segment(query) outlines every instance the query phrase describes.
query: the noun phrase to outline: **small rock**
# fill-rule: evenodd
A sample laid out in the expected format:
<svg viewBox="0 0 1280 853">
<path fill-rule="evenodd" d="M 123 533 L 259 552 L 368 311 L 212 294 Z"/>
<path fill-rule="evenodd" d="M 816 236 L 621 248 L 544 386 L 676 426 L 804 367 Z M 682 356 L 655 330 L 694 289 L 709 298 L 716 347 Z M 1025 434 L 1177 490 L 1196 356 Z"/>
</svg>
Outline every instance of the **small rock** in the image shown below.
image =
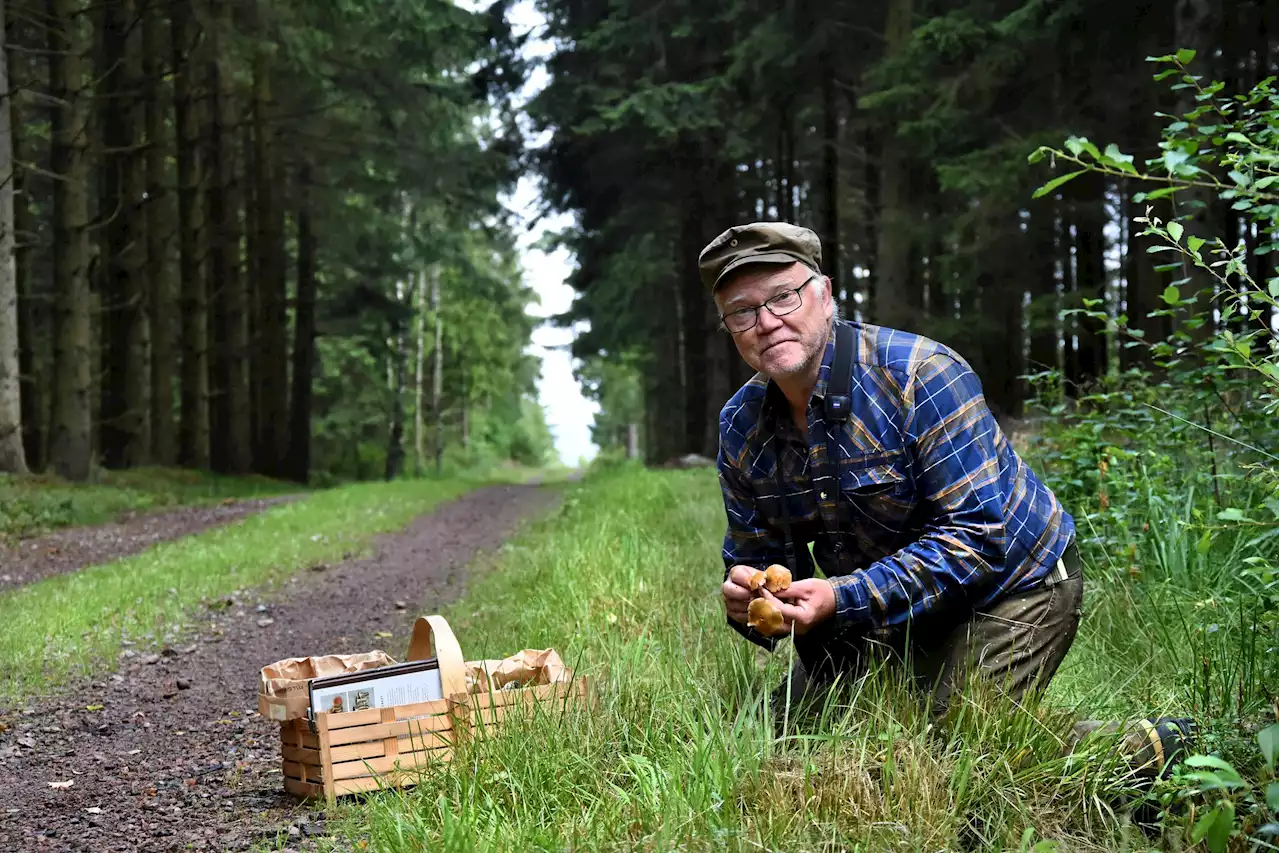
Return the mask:
<svg viewBox="0 0 1280 853">
<path fill-rule="evenodd" d="M 295 838 L 301 836 L 301 832 L 297 825 L 291 825 L 288 829 L 288 834 L 291 838 Z"/>
<path fill-rule="evenodd" d="M 146 665 L 153 665 L 159 662 L 161 656 L 157 654 L 148 654 L 142 658 L 142 663 Z"/>
<path fill-rule="evenodd" d="M 122 657 L 129 659 L 131 659 L 137 656 L 136 652 L 130 649 L 125 649 L 121 654 Z"/>
<path fill-rule="evenodd" d="M 190 680 L 183 678 L 178 678 L 176 684 L 177 688 L 180 690 L 185 690 L 190 689 L 191 685 Z"/>
<path fill-rule="evenodd" d="M 21 736 L 16 739 L 17 744 L 25 747 L 34 749 L 36 747 L 36 743 L 34 739 L 28 736 Z"/>
<path fill-rule="evenodd" d="M 266 605 L 259 603 L 256 608 L 256 612 L 261 613 L 265 613 L 268 609 Z"/>
<path fill-rule="evenodd" d="M 269 626 L 274 623 L 274 619 L 268 617 L 257 620 L 258 627 L 265 627 Z"/>
<path fill-rule="evenodd" d="M 400 610 L 405 610 L 407 607 L 407 603 L 400 600 L 394 602 L 395 609 Z"/>
</svg>

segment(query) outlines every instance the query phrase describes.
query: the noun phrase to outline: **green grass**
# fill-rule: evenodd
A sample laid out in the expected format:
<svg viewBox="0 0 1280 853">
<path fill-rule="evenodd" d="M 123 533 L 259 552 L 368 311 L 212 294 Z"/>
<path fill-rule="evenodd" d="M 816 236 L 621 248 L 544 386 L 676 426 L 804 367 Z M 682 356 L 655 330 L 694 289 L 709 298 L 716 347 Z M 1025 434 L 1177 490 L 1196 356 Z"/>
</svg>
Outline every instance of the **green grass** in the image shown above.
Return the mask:
<svg viewBox="0 0 1280 853">
<path fill-rule="evenodd" d="M 212 529 L 194 536 L 163 543 L 133 557 L 63 575 L 0 594 L 0 666 L 5 674 L 0 691 L 0 708 L 49 691 L 77 677 L 97 674 L 114 667 L 123 638 L 145 643 L 171 641 L 180 633 L 191 606 L 229 592 L 276 582 L 303 566 L 342 559 L 345 553 L 360 554 L 375 534 L 396 530 L 434 506 L 480 484 L 478 480 L 453 478 L 353 485 L 314 493 L 304 500 L 271 508 L 234 525 Z M 522 480 L 528 472 L 517 472 L 511 476 Z"/>
<path fill-rule="evenodd" d="M 555 647 L 570 666 L 597 680 L 599 705 L 558 720 L 544 715 L 458 750 L 452 763 L 427 771 L 418 787 L 341 801 L 329 825 L 341 832 L 341 848 L 386 851 L 453 850 L 1135 850 L 1178 845 L 1190 824 L 1174 822 L 1158 838 L 1143 835 L 1120 804 L 1135 791 L 1105 742 L 1075 757 L 1062 757 L 1063 739 L 1076 717 L 1183 712 L 1193 703 L 1194 650 L 1164 649 L 1140 658 L 1127 657 L 1134 647 L 1151 649 L 1150 631 L 1161 610 L 1133 611 L 1113 587 L 1090 584 L 1090 615 L 1047 700 L 1016 707 L 977 686 L 970 688 L 953 715 L 933 726 L 896 669 L 881 670 L 848 686 L 814 718 L 788 716 L 785 727 L 772 726 L 764 704 L 787 664 L 787 653 L 760 653 L 725 626 L 718 596 L 723 512 L 715 477 L 707 472 L 621 471 L 601 474 L 571 488 L 560 513 L 528 529 L 497 556 L 495 570 L 479 574 L 464 599 L 445 611 L 468 659 L 505 656 L 523 648 Z"/>
<path fill-rule="evenodd" d="M 92 483 L 70 483 L 52 475 L 19 476 L 0 474 L 0 542 L 35 536 L 64 527 L 97 524 L 110 521 L 127 511 L 153 510 L 176 506 L 214 503 L 228 499 L 258 498 L 305 491 L 305 487 L 259 476 L 226 476 L 175 468 L 145 467 L 118 471 L 105 471 Z"/>
</svg>

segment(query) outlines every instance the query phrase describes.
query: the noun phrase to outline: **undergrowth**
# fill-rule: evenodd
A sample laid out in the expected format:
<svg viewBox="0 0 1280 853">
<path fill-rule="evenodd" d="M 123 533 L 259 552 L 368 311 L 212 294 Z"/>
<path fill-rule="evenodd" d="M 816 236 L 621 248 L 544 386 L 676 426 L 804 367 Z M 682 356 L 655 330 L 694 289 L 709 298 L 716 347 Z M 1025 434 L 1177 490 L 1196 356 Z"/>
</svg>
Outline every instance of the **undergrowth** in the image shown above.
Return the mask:
<svg viewBox="0 0 1280 853">
<path fill-rule="evenodd" d="M 1133 850 L 1158 848 L 1190 837 L 1194 798 L 1184 794 L 1185 776 L 1146 790 L 1105 738 L 1076 754 L 1065 749 L 1072 722 L 1085 717 L 1128 718 L 1197 709 L 1192 650 L 1154 649 L 1151 632 L 1170 615 L 1165 607 L 1130 607 L 1096 564 L 1086 565 L 1091 603 L 1078 639 L 1048 697 L 1015 706 L 975 682 L 949 717 L 932 723 L 899 667 L 882 667 L 834 692 L 814 714 L 767 707 L 788 663 L 789 643 L 771 656 L 757 650 L 726 627 L 718 595 L 723 510 L 715 477 L 708 472 L 652 472 L 624 466 L 573 488 L 560 512 L 506 545 L 461 601 L 445 612 L 468 658 L 503 657 L 524 648 L 556 648 L 575 671 L 593 680 L 598 700 L 593 708 L 537 716 L 459 749 L 451 763 L 427 770 L 417 787 L 344 800 L 335 817 L 346 846 L 379 851 L 440 850 Z M 1255 801 L 1270 777 L 1241 732 L 1239 759 Z M 1255 832 L 1266 813 L 1262 807 L 1242 820 L 1243 832 Z M 1257 713 L 1265 697 L 1247 696 L 1247 708 Z"/>
</svg>

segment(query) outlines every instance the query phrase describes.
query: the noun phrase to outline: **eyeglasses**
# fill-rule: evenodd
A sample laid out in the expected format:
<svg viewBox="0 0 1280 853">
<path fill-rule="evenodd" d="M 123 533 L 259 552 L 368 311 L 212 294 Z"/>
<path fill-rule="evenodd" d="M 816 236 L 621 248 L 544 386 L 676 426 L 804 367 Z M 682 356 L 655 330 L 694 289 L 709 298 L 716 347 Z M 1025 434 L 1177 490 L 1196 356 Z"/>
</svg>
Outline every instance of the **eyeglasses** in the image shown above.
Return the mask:
<svg viewBox="0 0 1280 853">
<path fill-rule="evenodd" d="M 762 304 L 736 310 L 720 317 L 722 326 L 732 334 L 738 334 L 753 328 L 758 321 L 758 311 L 762 306 L 777 318 L 797 311 L 803 303 L 800 293 L 807 285 L 819 276 L 810 276 L 798 287 L 786 290 L 774 296 Z"/>
</svg>

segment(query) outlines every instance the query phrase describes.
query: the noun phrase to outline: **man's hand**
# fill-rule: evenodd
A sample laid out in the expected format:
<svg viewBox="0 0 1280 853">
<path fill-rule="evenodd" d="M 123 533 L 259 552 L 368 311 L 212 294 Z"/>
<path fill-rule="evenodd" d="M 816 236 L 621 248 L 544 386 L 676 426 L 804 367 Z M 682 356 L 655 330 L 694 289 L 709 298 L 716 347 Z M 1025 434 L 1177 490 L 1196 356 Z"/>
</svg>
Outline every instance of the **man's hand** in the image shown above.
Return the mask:
<svg viewBox="0 0 1280 853">
<path fill-rule="evenodd" d="M 782 614 L 785 633 L 791 633 L 794 628 L 795 635 L 802 635 L 834 616 L 836 611 L 835 594 L 831 585 L 826 579 L 809 579 L 792 582 L 789 587 L 774 594 L 762 589 L 762 596 L 776 602 Z"/>
<path fill-rule="evenodd" d="M 748 622 L 748 609 L 752 594 L 747 583 L 755 570 L 752 566 L 735 565 L 730 570 L 722 586 L 722 592 L 727 616 L 734 621 L 744 625 Z"/>
</svg>

